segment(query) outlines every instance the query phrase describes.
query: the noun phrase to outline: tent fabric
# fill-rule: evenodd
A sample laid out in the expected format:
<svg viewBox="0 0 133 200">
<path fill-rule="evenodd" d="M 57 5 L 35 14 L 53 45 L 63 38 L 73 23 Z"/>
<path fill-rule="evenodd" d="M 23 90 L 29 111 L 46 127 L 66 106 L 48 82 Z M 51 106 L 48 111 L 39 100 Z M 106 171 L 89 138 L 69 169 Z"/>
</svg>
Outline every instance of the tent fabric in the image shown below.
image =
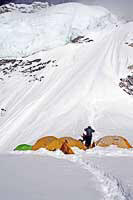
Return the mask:
<svg viewBox="0 0 133 200">
<path fill-rule="evenodd" d="M 22 144 L 20 145 L 19 145 L 13 150 L 22 151 L 32 150 L 32 146 L 27 144 Z"/>
<path fill-rule="evenodd" d="M 82 142 L 71 137 L 63 137 L 61 138 L 60 138 L 49 143 L 46 148 L 47 149 L 50 151 L 53 151 L 61 148 L 62 144 L 66 141 L 69 143 L 67 145 L 70 147 L 78 147 L 79 149 L 86 150 L 87 148 L 86 147 Z"/>
<path fill-rule="evenodd" d="M 61 147 L 66 140 L 68 142 L 67 146 L 72 147 L 77 147 L 81 149 L 86 150 L 86 148 L 84 144 L 82 142 L 71 137 L 67 137 L 57 138 L 53 136 L 48 136 L 41 138 L 32 146 L 32 150 L 37 150 L 41 148 L 45 148 L 50 151 L 54 151 L 61 148 Z"/>
<path fill-rule="evenodd" d="M 75 139 L 71 137 L 63 137 L 59 139 L 61 142 L 65 142 L 66 139 L 67 141 L 69 146 L 72 147 L 78 147 L 79 149 L 86 150 L 87 149 L 85 145 L 86 144 L 84 144 L 79 140 Z"/>
<path fill-rule="evenodd" d="M 59 140 L 59 139 L 55 140 L 51 141 L 53 142 L 48 143 L 48 146 L 47 144 L 46 149 L 50 151 L 54 151 L 61 148 L 61 147 L 64 142 Z"/>
<path fill-rule="evenodd" d="M 126 149 L 131 148 L 133 147 L 129 144 L 129 143 L 124 137 L 118 136 L 106 136 L 102 138 L 101 138 L 96 142 L 95 143 L 96 146 L 106 147 L 111 145 L 115 145 L 120 148 L 128 148 Z"/>
<path fill-rule="evenodd" d="M 64 154 L 74 154 L 74 152 L 68 145 L 68 143 L 66 139 L 65 141 L 62 145 L 60 149 Z"/>
<path fill-rule="evenodd" d="M 48 136 L 41 138 L 38 140 L 37 141 L 32 147 L 32 150 L 37 150 L 41 148 L 46 148 L 49 143 L 55 140 L 57 140 L 57 138 L 53 136 Z"/>
</svg>

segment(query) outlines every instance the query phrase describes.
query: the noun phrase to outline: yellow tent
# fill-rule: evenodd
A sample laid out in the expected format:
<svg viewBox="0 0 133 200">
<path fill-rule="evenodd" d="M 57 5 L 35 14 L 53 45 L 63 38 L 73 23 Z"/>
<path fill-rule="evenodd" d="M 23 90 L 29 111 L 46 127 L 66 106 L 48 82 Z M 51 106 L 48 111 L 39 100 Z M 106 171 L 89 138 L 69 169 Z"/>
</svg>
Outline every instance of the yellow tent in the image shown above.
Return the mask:
<svg viewBox="0 0 133 200">
<path fill-rule="evenodd" d="M 32 150 L 37 150 L 41 148 L 46 148 L 48 144 L 55 140 L 57 140 L 57 138 L 53 136 L 48 136 L 41 138 L 38 140 L 37 141 L 32 147 Z"/>
<path fill-rule="evenodd" d="M 132 148 L 132 147 L 129 143 L 124 137 L 120 136 L 106 136 L 102 138 L 100 138 L 96 143 L 95 141 L 95 146 L 97 146 L 106 147 L 111 145 L 115 145 L 120 148 L 125 148 L 129 149 L 127 148 Z"/>
</svg>

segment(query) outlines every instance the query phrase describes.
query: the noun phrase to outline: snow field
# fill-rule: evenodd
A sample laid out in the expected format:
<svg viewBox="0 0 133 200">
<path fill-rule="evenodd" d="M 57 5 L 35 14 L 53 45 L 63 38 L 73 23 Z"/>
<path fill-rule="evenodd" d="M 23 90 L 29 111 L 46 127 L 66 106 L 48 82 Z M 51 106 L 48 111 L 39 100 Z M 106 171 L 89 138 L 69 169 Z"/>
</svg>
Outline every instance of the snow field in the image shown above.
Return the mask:
<svg viewBox="0 0 133 200">
<path fill-rule="evenodd" d="M 20 200 L 24 199 L 39 200 L 44 200 L 57 199 L 61 200 L 62 198 L 65 200 L 70 199 L 74 199 L 81 200 L 88 197 L 95 200 L 99 200 L 99 197 L 102 198 L 102 194 L 100 190 L 100 185 L 96 181 L 92 174 L 85 169 L 75 163 L 70 162 L 69 160 L 59 159 L 54 158 L 47 155 L 43 156 L 39 155 L 23 154 L 14 155 L 8 154 L 0 154 L 1 167 L 0 174 L 1 178 L 0 187 L 0 192 L 1 198 L 6 200 L 19 198 Z"/>
<path fill-rule="evenodd" d="M 77 148 L 73 148 L 75 155 L 64 155 L 61 151 L 57 150 L 56 152 L 50 152 L 44 149 L 41 149 L 35 152 L 27 151 L 29 152 L 11 152 L 11 154 L 20 155 L 27 155 L 27 156 L 31 155 L 31 154 L 36 156 L 36 155 L 44 157 L 48 156 L 63 160 L 68 160 L 75 163 L 82 168 L 87 169 L 89 174 L 91 174 L 96 178 L 94 178 L 98 185 L 99 183 L 101 187 L 102 196 L 103 195 L 102 199 L 109 200 L 131 200 L 132 198 L 132 192 L 131 188 L 129 188 L 124 184 L 123 180 L 126 173 L 126 170 L 124 173 L 123 171 L 119 173 L 119 176 L 114 173 L 110 172 L 112 170 L 108 170 L 108 168 L 106 162 L 107 157 L 112 163 L 113 170 L 119 171 L 119 167 L 121 167 L 121 163 L 125 168 L 127 163 L 123 163 L 124 159 L 123 158 L 122 152 L 126 152 L 126 157 L 128 161 L 129 159 L 131 164 L 132 163 L 131 158 L 130 150 L 125 150 L 117 148 L 116 149 L 113 145 L 112 147 L 102 148 L 98 147 L 92 150 L 87 150 L 86 152 Z M 115 163 L 115 159 L 113 158 L 119 159 L 119 155 L 122 158 L 117 166 Z M 104 155 L 99 152 L 104 151 L 105 151 Z M 129 181 L 131 180 L 132 182 L 132 177 L 129 177 Z M 115 151 L 115 158 L 113 152 L 113 151 Z M 106 153 L 106 152 L 110 152 L 110 155 Z M 100 196 L 98 199 L 101 200 Z M 102 164 L 99 163 L 102 161 Z"/>
</svg>

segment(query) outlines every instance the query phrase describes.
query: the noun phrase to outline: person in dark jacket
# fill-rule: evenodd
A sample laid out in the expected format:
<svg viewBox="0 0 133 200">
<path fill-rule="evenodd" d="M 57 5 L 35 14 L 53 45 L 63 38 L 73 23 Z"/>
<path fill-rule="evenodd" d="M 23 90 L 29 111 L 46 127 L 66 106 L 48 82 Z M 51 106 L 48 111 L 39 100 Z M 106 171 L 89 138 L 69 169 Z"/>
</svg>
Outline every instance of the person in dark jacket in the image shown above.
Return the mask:
<svg viewBox="0 0 133 200">
<path fill-rule="evenodd" d="M 87 126 L 89 127 L 84 129 L 84 130 L 86 133 L 87 134 L 83 133 L 84 134 L 80 137 L 82 137 L 82 142 L 85 142 L 85 145 L 88 149 L 90 147 L 92 138 L 92 133 L 96 131 L 92 129 L 91 126 Z"/>
</svg>

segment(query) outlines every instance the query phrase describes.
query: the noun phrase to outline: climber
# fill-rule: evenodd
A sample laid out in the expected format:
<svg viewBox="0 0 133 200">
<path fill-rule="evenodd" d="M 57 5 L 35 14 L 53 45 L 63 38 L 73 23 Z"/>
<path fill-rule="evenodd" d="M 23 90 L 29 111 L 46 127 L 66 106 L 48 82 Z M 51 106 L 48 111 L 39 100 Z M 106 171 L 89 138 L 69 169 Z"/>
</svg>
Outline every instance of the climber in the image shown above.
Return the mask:
<svg viewBox="0 0 133 200">
<path fill-rule="evenodd" d="M 83 133 L 84 134 L 80 137 L 82 137 L 82 142 L 85 142 L 85 145 L 88 149 L 90 147 L 92 138 L 92 133 L 96 131 L 92 129 L 91 126 L 87 126 L 89 127 L 84 129 L 84 130 L 86 133 L 87 134 Z"/>
</svg>

